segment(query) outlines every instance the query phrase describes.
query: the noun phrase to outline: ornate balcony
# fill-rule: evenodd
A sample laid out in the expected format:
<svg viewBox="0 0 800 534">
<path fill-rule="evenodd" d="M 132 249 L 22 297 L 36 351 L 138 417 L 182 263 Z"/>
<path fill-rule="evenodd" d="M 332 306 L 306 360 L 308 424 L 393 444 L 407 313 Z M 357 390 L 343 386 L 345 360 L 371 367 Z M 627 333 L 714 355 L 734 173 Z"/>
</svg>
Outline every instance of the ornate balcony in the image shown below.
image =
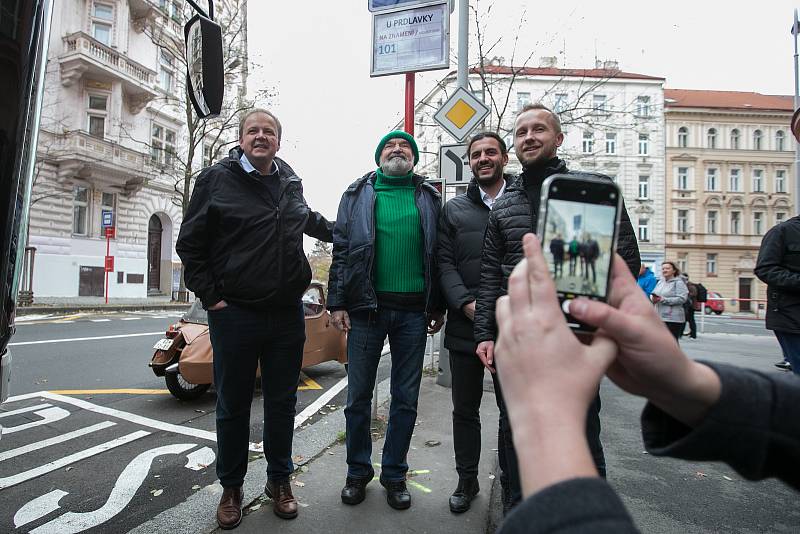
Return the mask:
<svg viewBox="0 0 800 534">
<path fill-rule="evenodd" d="M 95 137 L 83 131 L 75 131 L 60 135 L 43 130 L 40 135 L 38 151 L 43 159 L 58 166 L 56 179 L 59 183 L 68 184 L 76 182 L 85 182 L 115 190 L 121 193 L 130 193 L 138 191 L 148 181 L 155 177 L 155 170 L 152 165 L 150 154 L 125 147 L 111 141 Z"/>
<path fill-rule="evenodd" d="M 121 82 L 131 112 L 135 114 L 142 110 L 148 102 L 155 98 L 158 94 L 155 88 L 156 72 L 126 57 L 110 47 L 103 44 L 84 32 L 77 32 L 63 37 L 65 53 L 59 58 L 62 85 L 68 87 L 74 84 L 86 74 L 99 81 Z"/>
</svg>

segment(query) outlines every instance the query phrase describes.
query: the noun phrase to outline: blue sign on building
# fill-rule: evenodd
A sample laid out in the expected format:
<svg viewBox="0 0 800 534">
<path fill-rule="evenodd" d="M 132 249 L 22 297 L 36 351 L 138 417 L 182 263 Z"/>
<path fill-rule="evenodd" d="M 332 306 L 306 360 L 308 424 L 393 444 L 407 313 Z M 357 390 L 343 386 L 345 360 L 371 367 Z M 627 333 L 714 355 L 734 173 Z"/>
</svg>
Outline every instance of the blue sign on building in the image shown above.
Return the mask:
<svg viewBox="0 0 800 534">
<path fill-rule="evenodd" d="M 114 217 L 113 210 L 102 210 L 102 228 L 109 228 L 114 226 Z"/>
</svg>

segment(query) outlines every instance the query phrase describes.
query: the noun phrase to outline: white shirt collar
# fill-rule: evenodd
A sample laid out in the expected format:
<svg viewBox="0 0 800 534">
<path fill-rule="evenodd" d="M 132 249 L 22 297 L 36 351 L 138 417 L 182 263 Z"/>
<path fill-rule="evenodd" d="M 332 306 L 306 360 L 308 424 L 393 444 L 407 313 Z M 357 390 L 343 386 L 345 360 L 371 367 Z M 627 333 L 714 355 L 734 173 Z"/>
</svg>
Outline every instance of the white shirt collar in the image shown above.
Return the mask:
<svg viewBox="0 0 800 534">
<path fill-rule="evenodd" d="M 506 186 L 506 181 L 504 178 L 502 181 L 502 185 L 500 189 L 494 198 L 492 198 L 478 185 L 481 196 L 481 199 L 487 207 L 491 209 L 494 203 L 497 199 L 501 197 L 505 190 Z"/>
<path fill-rule="evenodd" d="M 249 161 L 245 154 L 243 152 L 239 160 L 243 169 L 249 174 L 253 173 L 255 171 L 259 176 L 263 176 Z M 273 170 L 268 174 L 271 175 L 278 173 L 278 167 L 276 162 L 273 158 L 272 167 Z"/>
</svg>

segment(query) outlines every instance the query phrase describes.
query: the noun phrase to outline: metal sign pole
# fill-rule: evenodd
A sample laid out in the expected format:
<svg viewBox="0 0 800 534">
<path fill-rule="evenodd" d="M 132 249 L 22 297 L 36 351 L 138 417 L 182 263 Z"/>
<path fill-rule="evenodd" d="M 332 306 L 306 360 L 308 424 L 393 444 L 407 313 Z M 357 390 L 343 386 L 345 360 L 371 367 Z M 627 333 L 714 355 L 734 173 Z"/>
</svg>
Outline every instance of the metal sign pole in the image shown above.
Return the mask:
<svg viewBox="0 0 800 534">
<path fill-rule="evenodd" d="M 108 304 L 108 295 L 109 277 L 109 273 L 107 265 L 105 265 L 106 260 L 104 259 L 105 283 L 105 304 Z M 106 230 L 107 247 L 106 258 L 110 257 L 110 235 L 107 229 Z"/>
<path fill-rule="evenodd" d="M 405 131 L 412 136 L 414 136 L 414 130 L 415 108 L 414 104 L 415 98 L 415 72 L 410 72 L 405 74 Z"/>
</svg>

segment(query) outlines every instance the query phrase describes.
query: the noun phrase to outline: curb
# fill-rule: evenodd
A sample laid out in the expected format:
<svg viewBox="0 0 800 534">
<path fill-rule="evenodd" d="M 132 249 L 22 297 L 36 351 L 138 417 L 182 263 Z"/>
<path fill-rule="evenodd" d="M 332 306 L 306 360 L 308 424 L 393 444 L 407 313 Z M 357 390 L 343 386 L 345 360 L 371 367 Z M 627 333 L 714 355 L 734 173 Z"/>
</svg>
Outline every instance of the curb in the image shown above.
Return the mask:
<svg viewBox="0 0 800 534">
<path fill-rule="evenodd" d="M 183 310 L 188 309 L 190 303 L 179 303 L 163 302 L 165 303 L 141 304 L 110 304 L 64 305 L 20 307 L 16 309 L 16 315 L 20 316 L 49 313 L 54 314 L 67 314 L 83 312 L 103 312 L 126 311 L 178 310 Z"/>
</svg>

